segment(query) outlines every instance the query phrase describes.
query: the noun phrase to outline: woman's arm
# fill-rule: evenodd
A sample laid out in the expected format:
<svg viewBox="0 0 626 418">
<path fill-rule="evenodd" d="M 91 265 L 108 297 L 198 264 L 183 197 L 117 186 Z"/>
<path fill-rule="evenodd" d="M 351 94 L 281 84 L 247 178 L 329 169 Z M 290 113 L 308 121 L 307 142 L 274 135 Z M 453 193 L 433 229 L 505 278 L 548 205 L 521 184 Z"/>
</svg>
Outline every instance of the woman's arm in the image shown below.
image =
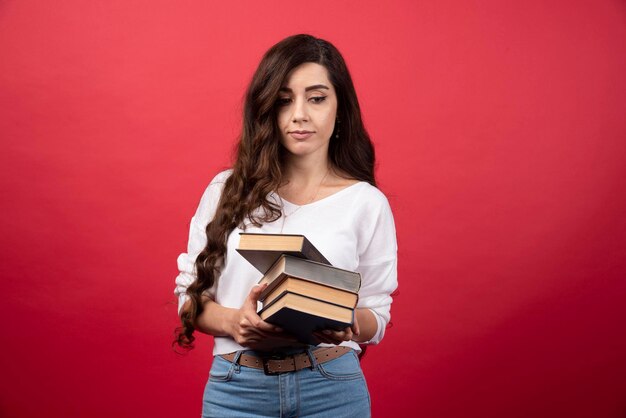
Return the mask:
<svg viewBox="0 0 626 418">
<path fill-rule="evenodd" d="M 297 341 L 277 327 L 262 320 L 256 313 L 256 303 L 260 294 L 266 285 L 253 288 L 241 309 L 223 307 L 208 297 L 204 301 L 204 311 L 196 318 L 195 326 L 198 331 L 214 336 L 230 336 L 240 345 L 256 349 L 281 346 Z M 316 337 L 323 343 L 339 344 L 344 341 L 366 342 L 373 338 L 377 330 L 377 322 L 373 313 L 367 308 L 357 308 L 355 312 L 355 320 L 353 326 L 340 331 L 330 330 L 315 333 Z M 191 301 L 187 301 L 181 311 L 187 310 Z"/>
<path fill-rule="evenodd" d="M 359 221 L 355 228 L 358 238 L 357 246 L 359 265 L 356 270 L 362 275 L 361 287 L 359 291 L 359 301 L 355 310 L 355 320 L 353 326 L 340 331 L 326 330 L 315 334 L 321 342 L 335 344 L 351 340 L 358 343 L 371 344 L 377 344 L 382 338 L 390 318 L 390 307 L 392 300 L 391 294 L 397 287 L 397 246 L 395 228 L 393 217 L 388 201 L 380 191 L 372 188 L 373 194 L 367 195 L 361 205 L 355 205 L 360 211 L 353 217 Z"/>
<path fill-rule="evenodd" d="M 376 333 L 378 328 L 377 321 L 372 311 L 368 308 L 357 308 L 355 311 L 355 315 L 356 319 L 355 323 L 357 323 L 357 332 L 351 339 L 352 341 L 359 342 L 366 342 L 372 339 Z"/>
<path fill-rule="evenodd" d="M 195 330 L 214 336 L 220 337 L 224 336 L 231 337 L 240 345 L 255 350 L 266 350 L 284 346 L 293 345 L 297 340 L 279 328 L 262 320 L 256 312 L 258 298 L 267 285 L 255 286 L 251 291 L 240 309 L 224 307 L 206 296 L 203 301 L 203 311 L 197 318 L 195 322 Z M 183 306 L 182 311 L 187 310 L 191 302 L 187 301 Z"/>
<path fill-rule="evenodd" d="M 378 328 L 377 321 L 372 311 L 367 308 L 357 308 L 355 311 L 355 319 L 352 326 L 340 331 L 330 330 L 319 331 L 314 333 L 315 337 L 322 343 L 335 344 L 339 344 L 344 341 L 366 342 L 372 339 L 376 333 Z"/>
</svg>

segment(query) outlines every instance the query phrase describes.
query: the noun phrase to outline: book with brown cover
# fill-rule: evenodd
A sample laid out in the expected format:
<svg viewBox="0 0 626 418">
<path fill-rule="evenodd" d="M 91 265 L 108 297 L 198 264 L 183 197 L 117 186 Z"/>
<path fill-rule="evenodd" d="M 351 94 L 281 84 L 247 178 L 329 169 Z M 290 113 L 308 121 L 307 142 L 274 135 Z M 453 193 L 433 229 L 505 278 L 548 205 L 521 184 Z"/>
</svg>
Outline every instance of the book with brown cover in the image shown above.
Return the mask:
<svg viewBox="0 0 626 418">
<path fill-rule="evenodd" d="M 263 301 L 266 296 L 272 292 L 274 288 L 282 283 L 282 281 L 288 277 L 297 278 L 354 293 L 358 293 L 361 283 L 361 277 L 359 273 L 339 268 L 309 260 L 291 256 L 287 254 L 282 254 L 274 264 L 260 280 L 259 284 L 268 283 L 267 287 L 260 295 L 259 300 Z"/>
<path fill-rule="evenodd" d="M 311 333 L 316 330 L 333 329 L 340 330 L 352 325 L 354 318 L 354 310 L 320 300 L 289 292 L 284 292 L 281 296 L 259 311 L 259 316 L 264 320 L 278 326 L 291 333 L 300 341 L 309 344 L 315 345 L 320 344 Z"/>
<path fill-rule="evenodd" d="M 241 255 L 263 274 L 271 267 L 282 254 L 288 254 L 293 256 L 311 260 L 330 265 L 331 264 L 322 254 L 304 235 L 290 234 L 241 233 L 240 234 L 240 241 L 237 250 Z"/>
<path fill-rule="evenodd" d="M 352 309 L 356 306 L 359 296 L 355 293 L 302 279 L 293 277 L 286 277 L 281 283 L 274 287 L 262 300 L 264 305 L 268 305 L 280 297 L 286 292 L 290 292 L 317 299 L 326 301 Z"/>
</svg>

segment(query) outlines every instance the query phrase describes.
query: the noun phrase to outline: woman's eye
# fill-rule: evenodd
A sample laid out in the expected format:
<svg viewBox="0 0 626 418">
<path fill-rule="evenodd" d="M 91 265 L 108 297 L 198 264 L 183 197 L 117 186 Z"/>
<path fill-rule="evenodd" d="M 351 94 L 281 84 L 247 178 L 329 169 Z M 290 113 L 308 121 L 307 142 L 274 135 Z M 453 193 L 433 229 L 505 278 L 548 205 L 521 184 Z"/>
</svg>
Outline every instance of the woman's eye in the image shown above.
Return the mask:
<svg viewBox="0 0 626 418">
<path fill-rule="evenodd" d="M 291 100 L 290 98 L 279 98 L 276 103 L 277 103 L 278 106 L 285 106 L 289 104 L 290 104 Z"/>
<path fill-rule="evenodd" d="M 316 97 L 311 97 L 310 99 L 313 103 L 318 104 L 323 102 L 326 98 L 326 96 L 314 96 Z"/>
</svg>

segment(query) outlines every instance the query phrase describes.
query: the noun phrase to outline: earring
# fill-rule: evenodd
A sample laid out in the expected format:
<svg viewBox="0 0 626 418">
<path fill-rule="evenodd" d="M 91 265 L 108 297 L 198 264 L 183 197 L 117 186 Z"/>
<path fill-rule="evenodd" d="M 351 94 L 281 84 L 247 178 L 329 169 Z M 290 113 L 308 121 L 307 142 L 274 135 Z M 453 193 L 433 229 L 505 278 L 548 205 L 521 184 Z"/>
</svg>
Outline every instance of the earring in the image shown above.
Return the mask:
<svg viewBox="0 0 626 418">
<path fill-rule="evenodd" d="M 338 139 L 339 137 L 339 125 L 341 122 L 339 118 L 337 116 L 336 120 L 335 133 L 335 138 Z"/>
</svg>

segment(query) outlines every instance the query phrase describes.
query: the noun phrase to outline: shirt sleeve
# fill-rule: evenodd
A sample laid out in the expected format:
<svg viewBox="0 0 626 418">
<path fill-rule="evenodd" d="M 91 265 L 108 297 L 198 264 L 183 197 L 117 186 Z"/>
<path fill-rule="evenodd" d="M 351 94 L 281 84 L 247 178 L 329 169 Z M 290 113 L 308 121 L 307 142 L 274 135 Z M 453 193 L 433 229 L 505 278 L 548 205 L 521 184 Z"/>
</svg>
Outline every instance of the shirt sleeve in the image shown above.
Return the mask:
<svg viewBox="0 0 626 418">
<path fill-rule="evenodd" d="M 397 276 L 397 246 L 395 225 L 390 206 L 386 198 L 380 193 L 381 197 L 376 204 L 369 207 L 360 215 L 359 226 L 360 235 L 358 244 L 359 258 L 359 265 L 357 270 L 361 275 L 362 282 L 357 307 L 362 308 L 369 308 L 373 313 L 377 321 L 377 331 L 370 341 L 364 344 L 378 344 L 382 339 L 390 319 L 390 309 L 392 301 L 392 292 L 398 287 Z"/>
<path fill-rule="evenodd" d="M 179 273 L 175 280 L 175 288 L 174 292 L 178 300 L 178 310 L 179 314 L 182 307 L 188 299 L 186 292 L 187 288 L 197 277 L 195 266 L 196 259 L 200 252 L 205 248 L 207 240 L 206 235 L 206 226 L 214 217 L 224 184 L 227 177 L 226 172 L 222 172 L 213 179 L 202 195 L 199 205 L 195 213 L 190 222 L 189 231 L 189 238 L 186 252 L 179 255 L 177 261 Z M 209 297 L 214 298 L 217 283 L 217 279 L 212 288 L 206 292 Z"/>
</svg>

